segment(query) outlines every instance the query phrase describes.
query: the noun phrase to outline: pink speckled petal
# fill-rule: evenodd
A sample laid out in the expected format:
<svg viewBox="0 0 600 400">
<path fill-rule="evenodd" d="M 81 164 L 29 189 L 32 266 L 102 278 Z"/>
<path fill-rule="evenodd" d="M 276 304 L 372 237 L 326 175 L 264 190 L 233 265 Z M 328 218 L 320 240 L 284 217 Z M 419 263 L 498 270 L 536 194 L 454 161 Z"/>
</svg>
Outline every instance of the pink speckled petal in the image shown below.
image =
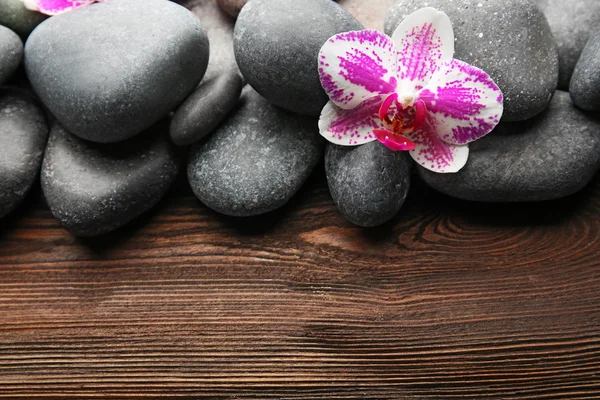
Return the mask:
<svg viewBox="0 0 600 400">
<path fill-rule="evenodd" d="M 428 112 L 435 120 L 437 132 L 440 138 L 449 144 L 463 145 L 473 141 L 491 132 L 499 122 L 503 112 L 503 96 L 501 91 L 487 73 L 462 61 L 452 60 L 443 63 L 432 79 L 419 95 L 419 99 L 425 102 Z"/>
<path fill-rule="evenodd" d="M 374 129 L 373 132 L 379 142 L 393 151 L 406 151 L 414 149 L 416 145 L 402 134 L 398 134 L 386 129 Z"/>
<path fill-rule="evenodd" d="M 76 8 L 89 5 L 95 2 L 97 0 L 23 0 L 25 7 L 32 10 L 49 15 L 54 15 L 69 11 Z"/>
<path fill-rule="evenodd" d="M 423 167 L 432 171 L 440 173 L 453 173 L 458 171 L 466 164 L 469 153 L 468 145 L 457 145 L 449 144 L 440 139 L 436 132 L 435 120 L 428 117 L 425 122 L 421 130 L 405 134 L 410 140 L 415 143 L 416 147 L 409 152 L 412 158 Z"/>
<path fill-rule="evenodd" d="M 385 98 L 385 95 L 379 95 L 365 101 L 355 108 L 351 110 L 343 109 L 337 106 L 331 101 L 325 106 L 321 114 L 319 122 L 319 130 L 321 135 L 331 142 L 338 145 L 351 146 L 359 145 L 370 142 L 377 139 L 373 133 L 373 129 L 386 129 L 379 117 L 379 110 L 381 105 Z"/>
<path fill-rule="evenodd" d="M 412 96 L 426 85 L 442 62 L 452 59 L 454 52 L 454 36 L 451 22 L 446 14 L 431 7 L 427 7 L 418 10 L 405 18 L 393 33 L 392 38 L 398 51 L 398 74 L 399 80 L 398 91 L 401 95 Z"/>
<path fill-rule="evenodd" d="M 322 86 L 333 102 L 339 107 L 349 109 L 356 107 L 365 100 L 379 94 L 389 94 L 395 91 L 397 84 L 396 72 L 398 68 L 396 50 L 391 38 L 375 30 L 363 30 L 338 34 L 330 38 L 322 47 L 319 54 L 319 73 Z"/>
<path fill-rule="evenodd" d="M 378 115 L 379 115 L 380 120 L 384 121 L 389 120 L 389 116 L 388 115 L 389 111 L 393 104 L 397 101 L 398 97 L 398 93 L 392 93 L 385 98 L 380 107 Z"/>
</svg>

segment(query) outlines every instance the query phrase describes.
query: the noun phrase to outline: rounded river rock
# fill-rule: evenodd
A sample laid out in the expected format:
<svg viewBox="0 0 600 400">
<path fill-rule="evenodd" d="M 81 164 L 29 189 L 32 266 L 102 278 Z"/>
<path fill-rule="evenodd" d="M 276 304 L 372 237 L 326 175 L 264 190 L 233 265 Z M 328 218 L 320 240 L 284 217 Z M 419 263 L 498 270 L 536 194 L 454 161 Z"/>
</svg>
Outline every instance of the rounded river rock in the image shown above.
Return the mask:
<svg viewBox="0 0 600 400">
<path fill-rule="evenodd" d="M 411 159 L 407 152 L 395 152 L 376 141 L 359 146 L 349 147 L 328 144 L 325 159 L 325 166 L 329 188 L 334 201 L 343 216 L 352 223 L 364 227 L 372 227 L 380 225 L 390 220 L 398 213 L 406 198 L 410 184 Z"/>
<path fill-rule="evenodd" d="M 25 64 L 28 76 L 36 92 L 48 108 L 67 130 L 82 138 L 97 142 L 117 142 L 133 136 L 154 124 L 178 105 L 195 89 L 206 70 L 209 52 L 208 39 L 198 19 L 187 9 L 170 1 L 158 0 L 111 0 L 78 9 L 52 17 L 44 22 L 30 35 L 25 48 Z"/>
<path fill-rule="evenodd" d="M 386 18 L 385 30 L 388 35 L 392 34 L 404 17 L 422 7 L 431 6 L 447 13 L 452 23 L 455 37 L 455 58 L 481 68 L 491 76 L 504 93 L 504 109 L 503 120 L 516 121 L 528 119 L 541 112 L 547 105 L 556 89 L 558 80 L 558 52 L 547 21 L 540 9 L 532 2 L 525 0 L 401 0 L 390 9 Z"/>
<path fill-rule="evenodd" d="M 322 109 L 329 99 L 321 85 L 318 72 L 318 53 L 325 42 L 332 36 L 338 33 L 362 29 L 361 24 L 332 0 L 252 0 L 243 7 L 236 24 L 234 32 L 234 51 L 239 68 L 247 82 L 259 93 L 272 103 L 291 111 L 304 114 L 319 115 Z"/>
<path fill-rule="evenodd" d="M 170 127 L 171 140 L 178 145 L 189 145 L 203 138 L 214 130 L 233 108 L 239 99 L 243 85 L 242 79 L 236 69 L 229 68 L 219 74 L 214 75 L 204 81 L 200 85 L 178 108 L 173 117 Z"/>
<path fill-rule="evenodd" d="M 229 118 L 224 121 L 208 139 L 193 146 L 190 152 L 188 168 L 188 179 L 195 194 L 205 205 L 221 213 L 234 216 L 252 216 L 262 214 L 276 209 L 286 204 L 299 189 L 322 158 L 324 145 L 324 141 L 318 133 L 317 122 L 314 118 L 293 114 L 270 104 L 248 85 L 244 90 L 238 105 Z"/>
<path fill-rule="evenodd" d="M 468 161 L 464 168 L 455 174 L 438 174 L 419 167 L 420 176 L 432 187 L 451 196 L 468 200 L 494 202 L 537 201 L 556 199 L 575 193 L 588 184 L 600 167 L 600 118 L 586 114 L 573 105 L 567 92 L 557 91 L 547 110 L 537 117 L 529 121 L 517 123 L 500 123 L 495 130 L 483 138 L 470 144 L 470 153 Z"/>
<path fill-rule="evenodd" d="M 590 38 L 580 57 L 573 74 L 570 83 L 570 94 L 573 101 L 580 108 L 591 111 L 600 111 L 600 31 Z"/>
<path fill-rule="evenodd" d="M 6 82 L 15 72 L 21 63 L 23 56 L 23 44 L 18 35 L 11 30 L 3 26 L 0 26 L 0 85 Z"/>
<path fill-rule="evenodd" d="M 33 101 L 30 97 L 23 92 L 11 89 L 0 89 L 0 218 L 6 215 L 19 205 L 37 179 L 44 151 L 48 137 L 48 128 L 44 113 Z"/>
<path fill-rule="evenodd" d="M 53 125 L 44 158 L 41 176 L 41 182 L 46 200 L 54 217 L 68 230 L 77 236 L 93 236 L 109 232 L 127 223 L 151 208 L 162 198 L 176 178 L 180 165 L 178 153 L 168 138 L 168 123 L 162 122 L 140 135 L 118 144 L 100 144 L 83 140 L 69 133 L 58 122 Z"/>
<path fill-rule="evenodd" d="M 569 83 L 576 64 L 590 36 L 600 25 L 600 1 L 596 0 L 536 0 L 538 4 L 546 16 L 558 47 L 559 65 L 560 70 L 559 77 L 559 89 L 566 90 L 569 88 Z"/>
<path fill-rule="evenodd" d="M 24 5 L 23 0 L 0 0 L 0 25 L 8 27 L 19 35 L 23 41 L 25 41 L 33 29 L 46 19 L 49 16 L 34 11 L 28 10 Z"/>
</svg>

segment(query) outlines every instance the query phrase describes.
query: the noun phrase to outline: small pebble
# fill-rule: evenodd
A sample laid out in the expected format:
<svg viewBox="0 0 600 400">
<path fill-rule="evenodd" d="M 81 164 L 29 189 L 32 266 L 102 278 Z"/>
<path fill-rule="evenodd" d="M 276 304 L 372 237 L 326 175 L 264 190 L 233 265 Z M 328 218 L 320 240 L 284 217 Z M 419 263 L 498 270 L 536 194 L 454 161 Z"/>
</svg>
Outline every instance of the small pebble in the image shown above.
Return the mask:
<svg viewBox="0 0 600 400">
<path fill-rule="evenodd" d="M 171 122 L 170 129 L 171 140 L 178 145 L 189 145 L 205 137 L 217 127 L 234 107 L 240 96 L 243 85 L 243 81 L 237 70 L 229 69 L 204 81 L 200 85 L 179 107 L 175 113 Z"/>
<path fill-rule="evenodd" d="M 398 212 L 404 203 L 407 196 L 410 184 L 410 174 L 412 162 L 407 152 L 395 152 L 376 141 L 359 146 L 349 147 L 328 144 L 325 159 L 325 164 L 328 184 L 332 197 L 342 215 L 349 221 L 361 227 L 372 227 L 380 225 L 392 219 Z"/>
</svg>

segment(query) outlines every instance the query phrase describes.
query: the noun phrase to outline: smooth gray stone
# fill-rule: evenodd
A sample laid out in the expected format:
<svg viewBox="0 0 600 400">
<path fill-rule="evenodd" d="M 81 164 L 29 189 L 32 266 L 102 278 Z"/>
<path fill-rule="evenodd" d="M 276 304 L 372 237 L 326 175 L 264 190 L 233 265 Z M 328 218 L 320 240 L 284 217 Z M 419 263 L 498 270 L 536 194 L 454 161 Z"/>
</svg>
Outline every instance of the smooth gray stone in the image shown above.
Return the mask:
<svg viewBox="0 0 600 400">
<path fill-rule="evenodd" d="M 540 9 L 530 0 L 401 0 L 390 9 L 386 17 L 385 32 L 391 36 L 405 16 L 422 7 L 429 6 L 446 12 L 452 22 L 455 36 L 455 58 L 481 68 L 491 76 L 504 93 L 504 121 L 516 121 L 528 119 L 538 114 L 546 107 L 557 87 L 558 75 L 558 53 L 547 21 Z"/>
<path fill-rule="evenodd" d="M 18 34 L 24 42 L 29 35 L 39 24 L 45 20 L 48 16 L 34 11 L 28 10 L 24 5 L 22 0 L 0 0 L 0 24 L 9 28 Z"/>
<path fill-rule="evenodd" d="M 25 64 L 28 76 L 36 92 L 65 129 L 84 139 L 105 143 L 125 140 L 147 129 L 177 106 L 196 88 L 206 70 L 209 53 L 208 39 L 198 19 L 183 7 L 170 1 L 158 0 L 113 0 L 80 8 L 48 19 L 31 34 L 25 46 Z"/>
<path fill-rule="evenodd" d="M 398 212 L 406 199 L 410 184 L 411 161 L 408 153 L 392 151 L 377 141 L 358 146 L 348 147 L 328 144 L 325 157 L 325 165 L 328 184 L 333 199 L 342 215 L 350 222 L 363 227 L 372 227 L 380 225 L 392 219 Z"/>
<path fill-rule="evenodd" d="M 230 16 L 234 18 L 237 18 L 240 12 L 243 7 L 249 0 L 217 0 L 217 3 L 222 10 Z"/>
<path fill-rule="evenodd" d="M 0 85 L 6 82 L 15 72 L 21 63 L 23 56 L 23 43 L 17 34 L 8 28 L 0 25 Z"/>
<path fill-rule="evenodd" d="M 590 38 L 582 53 L 573 73 L 570 83 L 570 95 L 575 105 L 585 110 L 594 111 L 600 111 L 600 31 Z"/>
<path fill-rule="evenodd" d="M 117 144 L 100 144 L 83 140 L 69 133 L 58 122 L 53 125 L 43 162 L 41 177 L 42 188 L 49 207 L 55 218 L 70 232 L 79 236 L 94 236 L 112 231 L 124 225 L 156 205 L 165 194 L 177 176 L 180 165 L 179 155 L 168 139 L 168 123 L 160 122 L 143 134 Z"/>
<path fill-rule="evenodd" d="M 178 108 L 173 117 L 170 127 L 171 140 L 178 145 L 189 145 L 205 137 L 215 129 L 233 108 L 239 99 L 243 85 L 243 81 L 237 70 L 229 69 L 204 81 L 200 85 Z"/>
<path fill-rule="evenodd" d="M 592 32 L 596 30 L 600 25 L 600 1 L 596 0 L 536 0 L 538 4 L 546 16 L 550 26 L 553 35 L 557 43 L 559 59 L 559 81 L 558 88 L 562 90 L 567 90 L 576 64 Z"/>
<path fill-rule="evenodd" d="M 542 201 L 565 197 L 578 191 L 588 184 L 600 167 L 600 119 L 583 112 L 573 105 L 567 92 L 557 91 L 547 110 L 537 117 L 529 121 L 518 123 L 500 123 L 495 130 L 483 138 L 470 144 L 470 155 L 466 166 L 460 171 L 454 174 L 438 174 L 419 167 L 419 173 L 428 185 L 451 196 L 463 199 L 490 202 Z"/>
<path fill-rule="evenodd" d="M 234 52 L 240 70 L 247 81 L 255 90 L 274 104 L 294 112 L 311 115 L 319 115 L 322 109 L 329 99 L 321 85 L 318 72 L 318 53 L 325 42 L 333 35 L 343 32 L 363 29 L 360 23 L 338 5 L 330 0 L 252 0 L 245 5 L 238 17 L 234 32 Z"/>
<path fill-rule="evenodd" d="M 238 105 L 231 115 L 206 141 L 195 144 L 190 151 L 188 167 L 188 179 L 195 194 L 206 205 L 217 212 L 234 216 L 252 216 L 262 214 L 276 209 L 288 202 L 299 189 L 322 158 L 323 154 L 324 142 L 318 133 L 317 121 L 313 118 L 297 115 L 271 105 L 250 87 L 246 85 Z"/>
<path fill-rule="evenodd" d="M 44 113 L 24 92 L 7 89 L 0 89 L 0 218 L 8 214 L 21 203 L 35 182 L 39 172 L 42 158 L 48 137 L 48 128 Z"/>
</svg>

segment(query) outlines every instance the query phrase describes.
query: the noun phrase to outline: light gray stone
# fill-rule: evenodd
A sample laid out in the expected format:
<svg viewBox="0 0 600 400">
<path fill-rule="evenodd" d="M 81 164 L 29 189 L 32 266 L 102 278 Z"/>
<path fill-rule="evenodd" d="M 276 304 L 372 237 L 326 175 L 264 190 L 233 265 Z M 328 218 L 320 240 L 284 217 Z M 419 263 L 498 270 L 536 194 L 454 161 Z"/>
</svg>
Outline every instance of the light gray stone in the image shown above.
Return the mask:
<svg viewBox="0 0 600 400">
<path fill-rule="evenodd" d="M 249 0 L 217 0 L 218 6 L 230 16 L 234 18 L 237 18 L 240 12 L 243 7 Z"/>
<path fill-rule="evenodd" d="M 532 1 L 525 0 L 401 0 L 390 9 L 386 18 L 385 27 L 386 34 L 391 35 L 404 18 L 417 9 L 427 6 L 439 9 L 447 13 L 453 25 L 455 37 L 455 58 L 481 68 L 491 76 L 504 93 L 504 109 L 503 120 L 508 121 L 525 120 L 538 114 L 546 107 L 557 87 L 558 73 L 558 53 L 547 21 L 540 9 Z"/>
<path fill-rule="evenodd" d="M 25 64 L 28 76 L 36 92 L 44 103 L 65 128 L 79 137 L 96 142 L 117 142 L 134 136 L 164 117 L 184 100 L 198 85 L 207 67 L 209 50 L 208 39 L 199 21 L 191 12 L 173 2 L 161 0 L 113 0 L 77 9 L 52 17 L 43 23 L 30 35 L 25 48 Z"/>
<path fill-rule="evenodd" d="M 55 218 L 70 232 L 79 236 L 93 236 L 109 232 L 124 225 L 156 205 L 165 194 L 177 176 L 180 165 L 180 156 L 168 139 L 168 125 L 164 120 L 143 134 L 117 144 L 101 144 L 83 140 L 69 133 L 58 122 L 53 125 L 43 163 L 41 175 L 42 188 L 48 205 Z"/>
<path fill-rule="evenodd" d="M 238 105 L 231 115 L 206 141 L 197 143 L 190 151 L 188 167 L 188 179 L 195 194 L 205 205 L 220 213 L 235 216 L 253 216 L 275 210 L 288 202 L 299 189 L 322 158 L 323 154 L 324 142 L 319 134 L 316 119 L 291 113 L 270 104 L 250 87 L 246 86 Z"/>
<path fill-rule="evenodd" d="M 21 63 L 23 56 L 23 44 L 18 35 L 11 30 L 3 26 L 0 26 L 0 85 L 6 82 L 15 72 Z"/>
<path fill-rule="evenodd" d="M 234 32 L 234 51 L 239 68 L 247 82 L 259 93 L 272 103 L 291 111 L 311 115 L 318 115 L 328 100 L 328 96 L 323 89 L 319 79 L 317 59 L 321 46 L 333 35 L 342 32 L 363 29 L 360 24 L 337 4 L 330 0 L 252 0 L 244 6 L 238 18 Z"/>
<path fill-rule="evenodd" d="M 570 83 L 570 95 L 575 105 L 585 110 L 594 111 L 600 111 L 600 30 L 594 35 L 592 35 L 582 53 L 573 73 Z"/>
<path fill-rule="evenodd" d="M 411 161 L 408 153 L 392 151 L 377 141 L 350 148 L 329 143 L 326 150 L 325 163 L 328 184 L 332 197 L 341 213 L 346 219 L 355 224 L 364 227 L 372 227 L 380 225 L 390 220 L 398 213 L 406 198 L 410 184 Z"/>
<path fill-rule="evenodd" d="M 0 218 L 8 214 L 22 202 L 28 192 L 35 182 L 39 172 L 42 158 L 48 137 L 48 128 L 43 111 L 36 105 L 30 97 L 23 92 L 10 89 L 0 89 Z"/>
<path fill-rule="evenodd" d="M 564 90 L 568 90 L 570 80 L 579 57 L 589 38 L 591 33 L 600 26 L 600 1 L 596 0 L 536 0 L 538 4 L 546 16 L 550 26 L 553 35 L 557 43 L 559 59 L 559 89 Z"/>
<path fill-rule="evenodd" d="M 588 184 L 600 167 L 600 119 L 583 112 L 573 105 L 567 92 L 557 91 L 547 110 L 537 117 L 529 121 L 516 123 L 500 123 L 495 130 L 483 138 L 470 144 L 470 154 L 466 167 L 454 174 L 438 174 L 419 167 L 419 174 L 430 186 L 448 195 L 463 199 L 490 202 L 543 201 L 565 197 L 578 191 Z"/>
</svg>

